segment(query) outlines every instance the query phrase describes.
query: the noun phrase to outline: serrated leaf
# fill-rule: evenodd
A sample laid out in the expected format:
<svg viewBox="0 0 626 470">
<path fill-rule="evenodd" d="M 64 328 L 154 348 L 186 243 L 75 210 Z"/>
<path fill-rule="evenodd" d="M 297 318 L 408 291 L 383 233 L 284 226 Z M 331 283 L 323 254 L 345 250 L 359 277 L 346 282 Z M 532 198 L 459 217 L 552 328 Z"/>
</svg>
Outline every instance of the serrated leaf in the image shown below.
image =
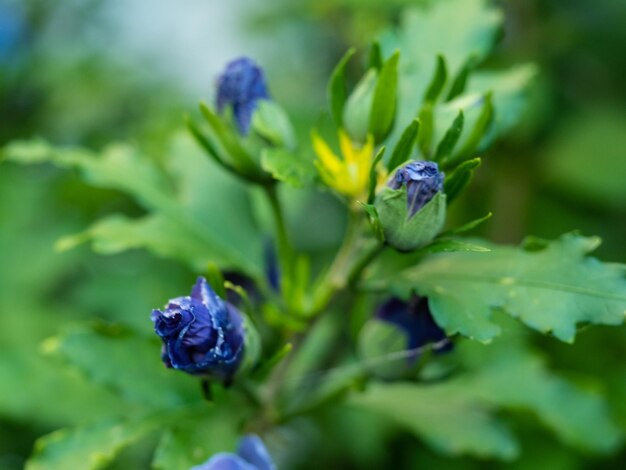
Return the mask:
<svg viewBox="0 0 626 470">
<path fill-rule="evenodd" d="M 544 333 L 551 333 L 560 340 L 570 342 L 574 340 L 577 324 L 584 323 L 617 325 L 623 322 L 626 311 L 626 266 L 603 263 L 586 255 L 598 246 L 599 239 L 568 234 L 550 244 L 543 250 L 530 252 L 516 247 L 488 245 L 493 250 L 488 253 L 450 253 L 430 256 L 417 266 L 407 269 L 391 282 L 393 289 L 406 296 L 413 290 L 429 298 L 430 308 L 438 324 L 450 334 L 459 333 L 480 341 L 489 341 L 500 333 L 500 328 L 492 319 L 492 310 L 498 307 L 528 326 Z"/>
<path fill-rule="evenodd" d="M 117 252 L 127 248 L 146 247 L 161 256 L 171 256 L 191 263 L 195 270 L 199 261 L 190 259 L 192 254 L 202 254 L 200 259 L 223 263 L 223 268 L 240 269 L 254 277 L 262 274 L 262 248 L 258 230 L 252 218 L 249 196 L 244 185 L 231 176 L 221 171 L 197 150 L 190 139 L 182 137 L 173 141 L 173 150 L 166 161 L 175 184 L 166 178 L 156 164 L 128 145 L 115 145 L 105 148 L 101 155 L 83 149 L 57 148 L 41 141 L 18 142 L 5 148 L 2 152 L 7 159 L 24 163 L 39 163 L 48 161 L 62 168 L 77 168 L 90 185 L 123 191 L 132 196 L 153 214 L 132 222 L 122 218 L 108 219 L 72 239 L 66 239 L 61 243 L 66 246 L 88 240 L 91 235 L 96 236 L 99 247 L 110 252 Z M 177 251 L 181 243 L 190 243 L 189 248 Z M 122 237 L 125 233 L 130 239 L 125 243 Z M 229 205 L 222 204 L 223 198 L 229 199 Z M 220 220 L 220 224 L 209 223 L 214 220 Z M 149 234 L 149 228 L 159 229 Z M 232 218 L 233 211 L 239 215 Z"/>
<path fill-rule="evenodd" d="M 378 76 L 371 107 L 369 121 L 368 130 L 374 137 L 374 141 L 376 144 L 381 142 L 386 138 L 392 127 L 395 118 L 397 97 L 396 94 L 398 78 L 398 63 L 400 54 L 397 50 L 383 65 Z"/>
<path fill-rule="evenodd" d="M 420 126 L 420 121 L 416 119 L 412 121 L 410 125 L 405 129 L 400 139 L 394 148 L 392 155 L 388 162 L 387 169 L 390 172 L 397 168 L 410 158 L 412 152 L 415 146 L 419 132 Z"/>
<path fill-rule="evenodd" d="M 343 127 L 343 117 L 344 107 L 347 96 L 345 80 L 345 69 L 348 62 L 356 52 L 354 48 L 350 48 L 339 62 L 334 69 L 329 82 L 327 94 L 332 117 L 337 127 Z"/>
<path fill-rule="evenodd" d="M 493 456 L 509 460 L 518 454 L 518 445 L 509 430 L 491 416 L 487 408 L 479 405 L 463 390 L 451 383 L 427 386 L 397 383 L 398 384 L 371 384 L 364 393 L 352 396 L 349 403 L 378 413 L 405 427 L 423 439 L 437 451 L 451 455 L 468 454 L 480 457 Z"/>
<path fill-rule="evenodd" d="M 315 180 L 317 173 L 315 167 L 309 160 L 305 159 L 300 155 L 294 154 L 283 149 L 275 149 L 263 149 L 261 156 L 261 165 L 264 170 L 271 174 L 276 179 L 295 187 L 301 187 L 309 185 Z"/>
<path fill-rule="evenodd" d="M 93 425 L 67 429 L 58 430 L 39 439 L 35 444 L 34 452 L 24 468 L 28 470 L 93 470 L 106 467 L 115 457 L 123 449 L 158 427 L 159 423 L 153 419 L 140 420 L 130 421 L 115 421 L 111 420 Z"/>
<path fill-rule="evenodd" d="M 160 357 L 160 345 L 157 337 L 148 339 L 130 332 L 102 332 L 86 329 L 77 329 L 61 336 L 47 339 L 42 346 L 44 352 L 60 358 L 79 370 L 91 381 L 114 391 L 124 398 L 151 409 L 174 407 L 195 400 L 200 395 L 192 378 L 166 368 L 162 363 Z"/>
<path fill-rule="evenodd" d="M 446 132 L 443 138 L 439 143 L 436 150 L 434 159 L 438 162 L 446 162 L 452 155 L 454 149 L 463 131 L 464 125 L 464 115 L 462 110 L 460 110 L 456 117 Z"/>
<path fill-rule="evenodd" d="M 474 170 L 480 166 L 481 162 L 480 158 L 465 161 L 454 170 L 451 175 L 446 178 L 444 184 L 444 191 L 448 198 L 448 203 L 455 199 L 465 188 L 469 183 L 473 176 Z"/>
</svg>

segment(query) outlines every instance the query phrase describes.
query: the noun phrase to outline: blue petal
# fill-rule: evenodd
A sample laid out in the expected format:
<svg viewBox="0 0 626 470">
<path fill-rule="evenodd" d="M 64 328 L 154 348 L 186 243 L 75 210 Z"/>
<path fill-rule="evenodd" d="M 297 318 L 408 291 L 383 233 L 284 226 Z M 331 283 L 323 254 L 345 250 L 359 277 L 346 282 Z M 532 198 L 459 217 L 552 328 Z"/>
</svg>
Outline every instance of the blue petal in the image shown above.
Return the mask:
<svg viewBox="0 0 626 470">
<path fill-rule="evenodd" d="M 231 453 L 218 453 L 210 458 L 208 461 L 200 465 L 192 467 L 190 470 L 256 470 L 257 467 L 248 463 L 240 457 Z"/>
<path fill-rule="evenodd" d="M 250 434 L 245 436 L 240 440 L 237 452 L 244 460 L 252 464 L 253 468 L 260 470 L 275 470 L 275 465 L 268 451 L 260 437 L 254 434 Z"/>
</svg>

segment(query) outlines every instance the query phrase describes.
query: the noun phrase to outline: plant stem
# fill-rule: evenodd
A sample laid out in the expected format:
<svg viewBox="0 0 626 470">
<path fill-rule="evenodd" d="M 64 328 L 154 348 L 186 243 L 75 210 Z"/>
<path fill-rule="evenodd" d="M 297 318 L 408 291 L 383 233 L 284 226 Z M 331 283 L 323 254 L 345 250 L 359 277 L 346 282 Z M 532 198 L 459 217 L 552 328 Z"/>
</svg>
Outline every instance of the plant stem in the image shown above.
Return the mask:
<svg viewBox="0 0 626 470">
<path fill-rule="evenodd" d="M 269 185 L 264 187 L 274 218 L 276 233 L 276 240 L 279 263 L 281 273 L 280 278 L 281 289 L 284 297 L 287 301 L 290 291 L 290 282 L 292 278 L 292 272 L 293 250 L 290 244 L 282 208 L 277 193 L 275 185 Z"/>
</svg>

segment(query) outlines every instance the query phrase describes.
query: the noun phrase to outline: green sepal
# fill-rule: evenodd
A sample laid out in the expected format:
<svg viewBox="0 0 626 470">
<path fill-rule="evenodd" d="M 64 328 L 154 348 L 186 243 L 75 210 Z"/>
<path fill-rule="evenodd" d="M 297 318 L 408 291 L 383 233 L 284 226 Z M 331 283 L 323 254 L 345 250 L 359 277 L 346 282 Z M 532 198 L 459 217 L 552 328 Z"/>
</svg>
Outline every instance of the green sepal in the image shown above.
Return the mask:
<svg viewBox="0 0 626 470">
<path fill-rule="evenodd" d="M 451 125 L 446 132 L 443 138 L 438 145 L 435 154 L 435 161 L 446 163 L 451 159 L 453 151 L 462 133 L 464 125 L 464 115 L 463 110 L 459 110 L 459 112 Z"/>
<path fill-rule="evenodd" d="M 347 95 L 345 81 L 345 69 L 348 62 L 356 52 L 354 48 L 350 48 L 338 63 L 333 71 L 329 82 L 327 91 L 329 104 L 332 117 L 337 127 L 343 127 L 343 120 L 344 106 L 346 102 Z"/>
<path fill-rule="evenodd" d="M 240 311 L 243 320 L 244 338 L 244 356 L 241 364 L 236 374 L 235 378 L 243 377 L 249 374 L 258 363 L 261 355 L 261 341 L 259 333 L 248 315 Z"/>
<path fill-rule="evenodd" d="M 382 146 L 376 154 L 372 162 L 370 169 L 369 176 L 368 199 L 368 204 L 372 204 L 374 200 L 375 196 L 375 192 L 377 184 L 377 167 L 384 155 L 386 147 Z"/>
<path fill-rule="evenodd" d="M 430 147 L 431 148 L 434 131 L 434 122 L 433 107 L 431 103 L 425 102 L 419 113 L 418 119 L 420 123 L 420 127 L 418 137 L 418 146 L 422 155 L 427 159 L 431 153 Z"/>
<path fill-rule="evenodd" d="M 368 64 L 368 68 L 373 68 L 379 70 L 383 67 L 383 58 L 379 41 L 374 41 L 371 45 L 369 53 Z"/>
<path fill-rule="evenodd" d="M 249 153 L 240 143 L 240 138 L 235 132 L 233 128 L 225 123 L 215 112 L 204 103 L 200 103 L 200 109 L 211 129 L 219 141 L 219 144 L 230 159 L 229 164 L 244 176 L 255 178 L 262 178 L 261 170 L 254 161 L 253 157 Z"/>
<path fill-rule="evenodd" d="M 399 51 L 396 51 L 383 65 L 380 71 L 376 85 L 369 115 L 369 132 L 373 135 L 375 144 L 382 142 L 387 136 L 392 129 L 395 118 L 397 97 L 398 71 Z"/>
<path fill-rule="evenodd" d="M 282 108 L 273 101 L 265 100 L 260 100 L 252 117 L 252 128 L 255 132 L 275 146 L 282 147 L 293 150 L 296 143 L 295 132 L 287 114 Z"/>
<path fill-rule="evenodd" d="M 401 165 L 410 158 L 418 137 L 420 128 L 420 120 L 415 119 L 407 127 L 402 134 L 398 142 L 394 148 L 392 155 L 388 162 L 387 167 L 388 171 L 390 172 Z"/>
<path fill-rule="evenodd" d="M 468 137 L 462 147 L 455 156 L 454 161 L 459 161 L 472 156 L 473 153 L 476 152 L 484 138 L 488 133 L 494 121 L 494 110 L 492 94 L 493 93 L 489 92 L 484 96 L 484 103 L 479 116 Z"/>
<path fill-rule="evenodd" d="M 448 203 L 450 203 L 462 192 L 472 179 L 475 169 L 479 167 L 481 163 L 481 158 L 476 158 L 474 159 L 465 161 L 454 170 L 451 175 L 446 178 L 444 184 L 444 191 L 448 197 Z"/>
<path fill-rule="evenodd" d="M 365 143 L 369 128 L 369 123 L 377 80 L 378 75 L 376 69 L 370 69 L 360 80 L 353 91 L 348 98 L 343 109 L 343 126 L 354 142 Z"/>
<path fill-rule="evenodd" d="M 384 244 L 385 238 L 383 228 L 376 208 L 373 204 L 360 203 L 366 212 L 368 219 L 373 231 L 375 238 Z"/>
<path fill-rule="evenodd" d="M 397 190 L 386 188 L 380 192 L 376 199 L 375 204 L 383 229 L 386 243 L 400 251 L 410 251 L 421 247 L 432 241 L 444 225 L 446 213 L 446 195 L 440 192 L 414 215 L 410 218 L 407 207 L 407 190 L 405 186 Z"/>
<path fill-rule="evenodd" d="M 442 55 L 437 55 L 437 62 L 435 72 L 431 81 L 424 95 L 423 101 L 432 103 L 436 102 L 440 94 L 443 89 L 447 79 L 447 69 L 445 60 Z"/>
<path fill-rule="evenodd" d="M 476 62 L 476 58 L 472 56 L 466 62 L 455 78 L 452 84 L 448 95 L 446 101 L 450 101 L 462 94 L 465 90 L 467 83 L 468 77 Z"/>
<path fill-rule="evenodd" d="M 466 223 L 459 227 L 454 229 L 448 230 L 439 236 L 444 237 L 461 234 L 472 230 L 484 222 L 492 217 L 493 213 L 489 212 L 484 216 Z"/>
</svg>

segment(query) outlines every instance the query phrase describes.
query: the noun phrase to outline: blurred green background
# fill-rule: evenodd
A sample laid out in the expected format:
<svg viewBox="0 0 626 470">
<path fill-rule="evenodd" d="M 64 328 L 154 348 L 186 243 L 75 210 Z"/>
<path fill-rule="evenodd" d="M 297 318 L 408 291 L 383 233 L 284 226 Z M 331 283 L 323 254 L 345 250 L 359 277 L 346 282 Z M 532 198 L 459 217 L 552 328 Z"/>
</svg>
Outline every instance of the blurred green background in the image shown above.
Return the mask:
<svg viewBox="0 0 626 470">
<path fill-rule="evenodd" d="M 202 99 L 211 100 L 214 79 L 225 62 L 241 54 L 255 57 L 266 69 L 273 97 L 288 109 L 301 134 L 322 115 L 325 104 L 325 86 L 332 67 L 350 45 L 366 53 L 368 43 L 397 19 L 402 9 L 423 0 L 299 0 L 246 1 L 34 0 L 0 0 L 0 145 L 15 139 L 41 136 L 54 143 L 80 145 L 99 150 L 105 143 L 120 140 L 134 142 L 156 157 L 164 153 L 172 136 L 182 130 L 182 116 Z M 532 60 L 541 69 L 522 123 L 489 151 L 469 193 L 455 210 L 479 217 L 490 209 L 495 214 L 480 234 L 496 242 L 517 243 L 527 234 L 550 238 L 573 229 L 601 236 L 604 242 L 596 254 L 604 260 L 626 262 L 626 4 L 622 0 L 514 0 L 497 2 L 506 12 L 503 38 L 487 65 L 495 68 Z M 40 354 L 42 340 L 80 321 L 116 321 L 144 331 L 151 308 L 187 289 L 195 275 L 179 265 L 138 251 L 104 258 L 85 247 L 59 254 L 53 244 L 60 236 L 79 231 L 100 216 L 115 212 L 137 215 L 143 211 L 122 193 L 85 186 L 75 175 L 46 166 L 26 167 L 3 163 L 0 172 L 0 470 L 21 468 L 36 438 L 59 427 L 109 415 L 120 401 Z M 553 367 L 574 374 L 589 374 L 609 398 L 618 421 L 626 431 L 626 336 L 624 328 L 595 328 L 582 334 L 573 347 L 548 338 L 539 340 Z M 564 449 L 552 436 L 525 433 L 524 423 L 519 430 L 530 451 L 515 466 L 531 468 L 539 462 L 551 468 L 621 467 L 621 455 L 600 461 Z M 485 465 L 471 460 L 443 460 L 419 444 L 404 445 L 409 436 L 396 436 L 366 454 L 371 463 L 391 459 L 410 469 L 417 458 L 426 467 Z M 122 457 L 121 462 L 141 462 L 149 442 Z M 328 459 L 337 458 L 343 450 L 328 449 Z M 371 444 L 363 437 L 363 448 L 352 449 L 355 456 Z"/>
</svg>

